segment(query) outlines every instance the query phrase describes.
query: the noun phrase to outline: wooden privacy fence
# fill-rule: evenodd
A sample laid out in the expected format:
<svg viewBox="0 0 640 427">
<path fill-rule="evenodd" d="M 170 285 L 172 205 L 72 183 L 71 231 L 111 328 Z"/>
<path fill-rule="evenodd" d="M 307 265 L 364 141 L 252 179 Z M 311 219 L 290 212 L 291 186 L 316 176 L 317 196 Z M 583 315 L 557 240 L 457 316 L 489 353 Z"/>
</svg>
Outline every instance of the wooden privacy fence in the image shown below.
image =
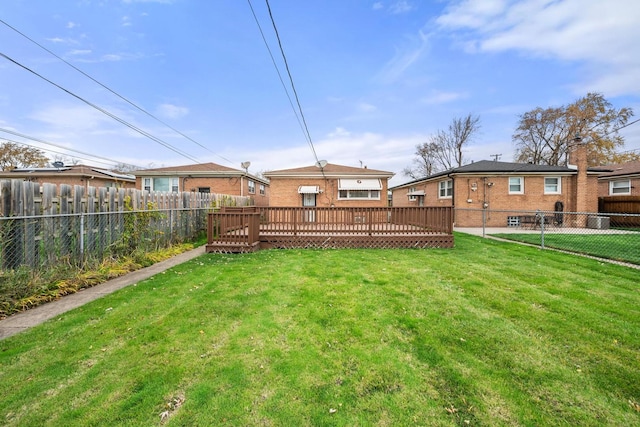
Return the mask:
<svg viewBox="0 0 640 427">
<path fill-rule="evenodd" d="M 399 247 L 453 247 L 453 209 L 449 207 L 310 207 L 255 207 L 242 209 L 223 209 L 219 212 L 210 213 L 208 221 L 208 240 L 207 251 L 212 252 L 247 252 L 261 248 L 338 247 L 376 248 Z"/>
<path fill-rule="evenodd" d="M 208 211 L 215 207 L 227 205 L 242 205 L 250 202 L 250 198 L 206 193 L 185 192 L 181 193 L 150 192 L 133 189 L 101 188 L 63 185 L 43 184 L 18 180 L 0 180 L 0 269 L 9 270 L 24 266 L 37 269 L 61 263 L 80 265 L 88 259 L 102 260 L 107 256 L 127 255 L 137 250 L 153 250 L 193 238 L 199 232 L 205 230 Z"/>
<path fill-rule="evenodd" d="M 610 196 L 608 197 L 600 197 L 598 210 L 600 215 L 613 214 L 630 214 L 629 216 L 621 215 L 615 215 L 611 216 L 611 226 L 628 227 L 640 227 L 640 220 L 636 215 L 640 214 L 640 196 Z"/>
</svg>

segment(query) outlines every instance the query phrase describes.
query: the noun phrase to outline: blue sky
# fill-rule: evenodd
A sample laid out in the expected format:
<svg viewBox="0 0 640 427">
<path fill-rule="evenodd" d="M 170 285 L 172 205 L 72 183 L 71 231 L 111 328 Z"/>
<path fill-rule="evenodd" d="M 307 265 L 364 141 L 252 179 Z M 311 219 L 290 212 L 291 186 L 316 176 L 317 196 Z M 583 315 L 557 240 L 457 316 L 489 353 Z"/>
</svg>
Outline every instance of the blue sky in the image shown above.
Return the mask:
<svg viewBox="0 0 640 427">
<path fill-rule="evenodd" d="M 457 118 L 472 114 L 481 117 L 481 130 L 465 152 L 465 159 L 479 161 L 500 153 L 504 162 L 513 160 L 512 136 L 519 115 L 535 108 L 565 105 L 592 91 L 602 93 L 616 107 L 632 107 L 640 117 L 640 24 L 640 3 L 635 0 L 497 0 L 465 1 L 269 0 L 317 157 L 338 164 L 396 172 L 392 186 L 410 180 L 401 173 L 414 157 L 415 146 Z M 106 168 L 111 160 L 151 168 L 211 161 L 239 169 L 242 161 L 251 161 L 250 173 L 312 165 L 316 160 L 277 73 L 248 3 L 244 0 L 27 0 L 3 0 L 0 10 L 0 52 L 51 81 L 174 148 L 144 136 L 3 57 L 0 57 L 0 127 L 62 146 L 57 148 L 0 131 L 0 137 L 37 146 L 54 156 Z M 295 102 L 264 0 L 250 0 L 291 98 Z M 170 126 L 143 113 L 14 31 L 19 31 Z M 625 128 L 626 150 L 640 150 L 640 123 Z M 98 156 L 94 158 L 64 148 Z"/>
</svg>

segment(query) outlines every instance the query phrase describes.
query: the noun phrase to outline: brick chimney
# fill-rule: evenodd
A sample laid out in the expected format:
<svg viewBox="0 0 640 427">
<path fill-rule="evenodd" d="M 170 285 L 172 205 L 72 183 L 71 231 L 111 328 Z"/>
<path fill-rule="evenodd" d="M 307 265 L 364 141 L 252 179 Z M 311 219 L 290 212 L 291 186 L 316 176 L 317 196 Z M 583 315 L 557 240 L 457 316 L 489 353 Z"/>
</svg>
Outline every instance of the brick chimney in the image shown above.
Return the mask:
<svg viewBox="0 0 640 427">
<path fill-rule="evenodd" d="M 568 167 L 577 169 L 577 174 L 575 178 L 575 195 L 574 193 L 575 211 L 581 213 L 588 212 L 589 206 L 588 200 L 587 163 L 587 146 L 583 141 L 579 134 L 576 134 L 569 152 Z M 579 215 L 576 221 L 576 226 L 583 227 L 586 225 L 586 215 Z"/>
</svg>

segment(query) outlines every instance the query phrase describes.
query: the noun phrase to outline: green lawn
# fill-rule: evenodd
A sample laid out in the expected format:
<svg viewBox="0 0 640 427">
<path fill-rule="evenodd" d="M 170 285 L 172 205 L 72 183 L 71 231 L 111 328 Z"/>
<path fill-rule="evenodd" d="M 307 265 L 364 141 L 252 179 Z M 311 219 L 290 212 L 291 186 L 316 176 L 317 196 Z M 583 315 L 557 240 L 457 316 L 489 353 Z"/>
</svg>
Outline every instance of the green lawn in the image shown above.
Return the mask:
<svg viewBox="0 0 640 427">
<path fill-rule="evenodd" d="M 206 255 L 73 311 L 33 329 L 0 342 L 0 424 L 10 426 L 165 425 L 171 426 L 264 425 L 270 426 L 531 425 L 627 426 L 640 425 L 640 271 L 531 247 L 456 234 L 456 248 L 448 250 L 272 250 L 243 255 Z"/>
<path fill-rule="evenodd" d="M 544 238 L 544 243 L 545 247 L 552 248 L 609 259 L 637 264 L 640 264 L 640 233 L 618 234 L 575 234 L 553 233 L 545 233 Z M 540 234 L 510 233 L 494 234 L 494 236 L 506 239 L 538 245 L 542 244 Z"/>
</svg>

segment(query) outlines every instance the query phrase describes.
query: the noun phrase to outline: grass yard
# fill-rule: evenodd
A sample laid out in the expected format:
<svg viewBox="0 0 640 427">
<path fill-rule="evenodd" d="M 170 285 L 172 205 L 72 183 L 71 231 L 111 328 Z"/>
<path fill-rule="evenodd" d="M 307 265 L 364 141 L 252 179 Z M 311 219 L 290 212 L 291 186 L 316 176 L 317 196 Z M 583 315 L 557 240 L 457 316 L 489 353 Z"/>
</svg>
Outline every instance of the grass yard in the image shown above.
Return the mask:
<svg viewBox="0 0 640 427">
<path fill-rule="evenodd" d="M 262 425 L 277 426 L 522 425 L 639 426 L 640 420 L 640 271 L 526 246 L 456 234 L 456 248 L 448 250 L 272 250 L 243 255 L 205 255 L 66 314 L 39 327 L 0 341 L 0 424 L 10 426 L 165 425 L 169 426 Z"/>
<path fill-rule="evenodd" d="M 620 234 L 575 234 L 553 233 L 545 233 L 544 238 L 545 247 L 553 248 L 563 250 L 609 259 L 636 264 L 640 264 L 640 233 Z M 537 245 L 541 245 L 541 239 L 540 234 L 510 233 L 492 235 L 505 239 Z"/>
</svg>

